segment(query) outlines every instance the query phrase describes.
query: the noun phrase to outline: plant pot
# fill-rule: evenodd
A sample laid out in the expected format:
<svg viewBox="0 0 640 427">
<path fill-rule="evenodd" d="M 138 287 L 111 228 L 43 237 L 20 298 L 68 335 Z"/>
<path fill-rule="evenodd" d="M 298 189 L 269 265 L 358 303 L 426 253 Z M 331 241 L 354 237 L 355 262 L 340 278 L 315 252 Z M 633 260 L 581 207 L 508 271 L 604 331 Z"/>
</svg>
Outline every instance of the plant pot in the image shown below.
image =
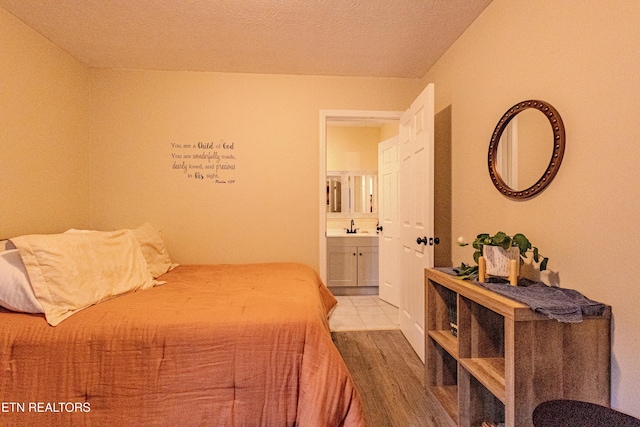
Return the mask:
<svg viewBox="0 0 640 427">
<path fill-rule="evenodd" d="M 483 249 L 483 254 L 486 264 L 486 274 L 492 276 L 509 277 L 510 273 L 510 260 L 516 260 L 517 265 L 519 268 L 520 253 L 518 247 L 511 247 L 505 251 L 502 247 L 485 245 Z"/>
</svg>

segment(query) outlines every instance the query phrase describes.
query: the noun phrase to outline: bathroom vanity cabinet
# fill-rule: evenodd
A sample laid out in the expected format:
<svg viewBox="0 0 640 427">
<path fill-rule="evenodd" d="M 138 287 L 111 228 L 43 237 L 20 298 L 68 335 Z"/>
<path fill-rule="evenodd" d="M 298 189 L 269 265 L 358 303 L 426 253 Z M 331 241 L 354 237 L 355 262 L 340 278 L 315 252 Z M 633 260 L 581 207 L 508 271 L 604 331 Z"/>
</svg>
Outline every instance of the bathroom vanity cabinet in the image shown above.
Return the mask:
<svg viewBox="0 0 640 427">
<path fill-rule="evenodd" d="M 371 235 L 365 236 L 361 235 L 330 237 L 327 238 L 327 287 L 357 287 L 378 286 L 378 235 Z"/>
<path fill-rule="evenodd" d="M 532 426 L 532 413 L 536 406 L 543 401 L 562 398 L 587 401 L 606 406 L 610 406 L 610 331 L 611 311 L 609 306 L 604 316 L 586 317 L 579 323 L 562 323 L 535 312 L 525 305 L 497 294 L 476 284 L 458 279 L 444 272 L 426 268 L 425 273 L 425 346 L 426 358 L 425 383 L 426 391 L 436 399 L 448 415 L 452 426 L 479 426 L 483 423 L 505 423 L 506 427 Z M 451 323 L 457 322 L 457 334 L 452 333 Z"/>
</svg>

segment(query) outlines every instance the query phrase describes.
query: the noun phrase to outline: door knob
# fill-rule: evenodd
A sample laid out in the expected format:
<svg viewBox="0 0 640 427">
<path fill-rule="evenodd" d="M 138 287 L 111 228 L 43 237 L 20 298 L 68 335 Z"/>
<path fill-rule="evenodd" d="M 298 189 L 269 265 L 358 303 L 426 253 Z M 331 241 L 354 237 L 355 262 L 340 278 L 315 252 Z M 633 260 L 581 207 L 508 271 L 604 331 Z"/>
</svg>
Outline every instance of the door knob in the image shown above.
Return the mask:
<svg viewBox="0 0 640 427">
<path fill-rule="evenodd" d="M 418 245 L 419 244 L 423 244 L 426 246 L 427 244 L 431 246 L 436 245 L 440 243 L 440 239 L 437 237 L 431 237 L 427 238 L 426 236 L 424 237 L 418 237 L 416 241 Z"/>
<path fill-rule="evenodd" d="M 378 226 L 375 228 L 379 231 L 383 231 L 383 227 L 382 226 Z"/>
</svg>

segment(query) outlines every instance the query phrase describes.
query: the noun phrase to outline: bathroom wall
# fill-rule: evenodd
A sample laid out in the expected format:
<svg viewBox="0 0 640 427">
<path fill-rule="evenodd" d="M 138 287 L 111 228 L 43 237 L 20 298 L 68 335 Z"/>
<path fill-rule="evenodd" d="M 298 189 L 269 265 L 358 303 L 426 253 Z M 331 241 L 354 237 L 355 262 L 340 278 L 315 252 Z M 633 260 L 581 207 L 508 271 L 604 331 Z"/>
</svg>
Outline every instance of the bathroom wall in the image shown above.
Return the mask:
<svg viewBox="0 0 640 427">
<path fill-rule="evenodd" d="M 398 135 L 399 133 L 399 122 L 393 122 L 391 123 L 385 123 L 381 124 L 380 129 L 380 141 L 384 141 Z"/>
<path fill-rule="evenodd" d="M 379 127 L 363 127 L 351 126 L 347 127 L 334 125 L 328 125 L 326 134 L 327 144 L 327 171 L 377 171 L 378 166 L 377 162 L 378 148 L 381 132 Z"/>
<path fill-rule="evenodd" d="M 327 171 L 377 172 L 378 166 L 378 145 L 381 140 L 381 126 L 370 127 L 350 126 L 328 125 L 326 133 Z M 355 227 L 361 229 L 375 229 L 377 222 L 377 218 L 364 218 L 353 215 L 348 218 L 327 218 L 327 229 L 341 229 L 350 227 L 350 221 L 354 219 Z"/>
</svg>

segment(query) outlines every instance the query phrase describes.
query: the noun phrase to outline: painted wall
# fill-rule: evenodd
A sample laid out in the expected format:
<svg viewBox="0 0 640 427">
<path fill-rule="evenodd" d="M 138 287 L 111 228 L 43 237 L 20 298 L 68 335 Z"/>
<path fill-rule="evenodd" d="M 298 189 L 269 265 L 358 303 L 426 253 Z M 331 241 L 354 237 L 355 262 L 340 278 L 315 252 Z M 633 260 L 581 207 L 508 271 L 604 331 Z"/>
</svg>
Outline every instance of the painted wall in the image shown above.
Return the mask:
<svg viewBox="0 0 640 427">
<path fill-rule="evenodd" d="M 640 127 L 636 126 L 640 103 L 640 29 L 640 2 L 629 0 L 597 1 L 495 0 L 424 77 L 423 83 L 434 82 L 436 89 L 436 113 L 450 107 L 452 114 L 452 234 L 471 241 L 478 233 L 504 231 L 508 233 L 522 232 L 550 258 L 549 267 L 559 273 L 561 286 L 578 289 L 589 297 L 612 305 L 613 316 L 612 407 L 640 417 L 640 365 L 637 360 L 640 349 L 640 279 L 636 269 L 640 264 L 640 256 L 635 246 L 640 234 Z M 490 182 L 486 163 L 489 139 L 497 122 L 509 107 L 525 99 L 540 99 L 551 103 L 561 114 L 566 128 L 567 146 L 563 163 L 555 180 L 547 190 L 531 201 L 513 202 L 501 196 Z M 454 264 L 471 261 L 472 249 L 453 245 Z"/>
<path fill-rule="evenodd" d="M 178 72 L 92 70 L 93 83 L 91 205 L 92 227 L 102 229 L 133 227 L 147 220 L 161 229 L 172 258 L 178 263 L 235 263 L 281 261 L 299 261 L 319 269 L 319 177 L 320 171 L 319 134 L 319 111 L 325 109 L 401 110 L 406 108 L 421 84 L 420 80 Z M 208 160 L 176 158 L 171 155 L 214 154 L 231 154 L 236 157 L 227 161 L 236 169 L 220 171 L 220 184 L 198 169 L 188 170 L 189 165 L 210 164 Z M 213 143 L 213 148 L 184 149 L 185 144 L 195 145 Z M 223 142 L 234 149 L 216 147 Z M 205 179 L 196 179 L 196 172 L 203 173 Z M 187 169 L 173 169 L 185 162 Z"/>
<path fill-rule="evenodd" d="M 380 130 L 380 140 L 381 142 L 396 136 L 399 134 L 399 121 L 393 123 L 385 123 L 381 125 Z"/>
<path fill-rule="evenodd" d="M 347 127 L 331 125 L 327 127 L 327 171 L 377 171 L 378 165 L 378 144 L 381 140 L 379 127 Z"/>
<path fill-rule="evenodd" d="M 89 188 L 90 156 L 89 136 L 90 74 L 86 67 L 0 7 L 0 191 L 3 207 L 0 211 L 0 238 L 8 238 L 21 234 L 59 232 L 71 227 L 85 227 L 89 225 Z"/>
</svg>

